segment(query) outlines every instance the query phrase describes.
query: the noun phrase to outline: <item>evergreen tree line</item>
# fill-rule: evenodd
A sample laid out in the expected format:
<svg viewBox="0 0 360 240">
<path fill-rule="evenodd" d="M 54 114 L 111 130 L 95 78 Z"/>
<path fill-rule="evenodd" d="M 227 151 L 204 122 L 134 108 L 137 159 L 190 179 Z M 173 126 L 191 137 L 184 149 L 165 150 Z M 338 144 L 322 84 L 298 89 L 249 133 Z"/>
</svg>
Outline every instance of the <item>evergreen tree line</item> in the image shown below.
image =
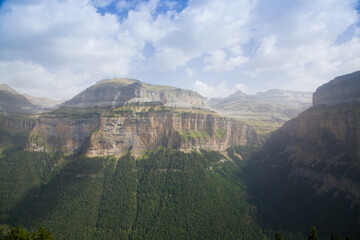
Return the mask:
<svg viewBox="0 0 360 240">
<path fill-rule="evenodd" d="M 53 240 L 52 233 L 53 232 L 48 232 L 42 225 L 37 231 L 33 232 L 29 232 L 25 230 L 26 229 L 20 227 L 20 225 L 15 226 L 17 227 L 12 227 L 8 233 L 7 234 L 7 235 L 1 237 L 0 240 Z"/>
<path fill-rule="evenodd" d="M 319 240 L 319 238 L 317 230 L 315 227 L 316 226 L 313 226 L 309 234 L 309 235 L 306 240 Z M 330 240 L 341 240 L 341 239 L 338 235 L 332 234 L 331 233 Z M 282 236 L 281 236 L 280 232 L 276 232 L 275 235 L 275 240 L 283 240 Z M 351 240 L 351 238 L 347 236 L 343 239 L 347 240 Z M 360 240 L 360 238 L 358 239 Z"/>
</svg>

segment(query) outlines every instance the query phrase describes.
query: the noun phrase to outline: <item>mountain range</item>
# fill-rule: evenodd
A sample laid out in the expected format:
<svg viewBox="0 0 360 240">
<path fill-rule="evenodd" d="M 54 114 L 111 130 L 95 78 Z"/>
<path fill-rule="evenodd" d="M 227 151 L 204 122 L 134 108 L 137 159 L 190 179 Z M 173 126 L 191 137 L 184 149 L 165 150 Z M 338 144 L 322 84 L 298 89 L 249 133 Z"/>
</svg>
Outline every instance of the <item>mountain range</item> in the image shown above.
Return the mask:
<svg viewBox="0 0 360 240">
<path fill-rule="evenodd" d="M 134 79 L 114 79 L 102 80 L 60 105 L 57 109 L 29 118 L 23 106 L 33 107 L 29 100 L 3 86 L 8 97 L 1 103 L 8 116 L 1 116 L 0 139 L 0 230 L 5 233 L 9 226 L 19 224 L 31 230 L 43 225 L 58 239 L 272 239 L 277 231 L 286 239 L 304 239 L 312 226 L 316 226 L 322 239 L 329 238 L 331 233 L 356 238 L 360 237 L 360 160 L 360 100 L 360 71 L 333 79 L 317 89 L 310 104 L 308 93 L 274 90 L 249 96 L 239 91 L 227 98 L 211 100 L 212 108 L 208 107 L 206 99 L 195 92 L 167 86 L 150 85 Z M 259 131 L 240 120 L 219 114 L 230 113 L 235 109 L 233 116 L 264 121 L 277 121 L 283 125 L 265 139 L 258 136 Z M 16 117 L 9 115 L 11 104 L 18 109 Z M 298 115 L 301 108 L 307 109 Z"/>
<path fill-rule="evenodd" d="M 265 92 L 261 92 L 251 95 L 245 94 L 239 90 L 226 98 L 210 99 L 209 103 L 211 107 L 217 110 L 220 114 L 237 119 L 239 119 L 254 127 L 259 135 L 265 135 L 279 128 L 282 124 L 291 119 L 296 117 L 302 111 L 311 106 L 312 100 L 312 93 L 308 92 L 291 91 L 287 90 L 272 89 Z"/>
</svg>

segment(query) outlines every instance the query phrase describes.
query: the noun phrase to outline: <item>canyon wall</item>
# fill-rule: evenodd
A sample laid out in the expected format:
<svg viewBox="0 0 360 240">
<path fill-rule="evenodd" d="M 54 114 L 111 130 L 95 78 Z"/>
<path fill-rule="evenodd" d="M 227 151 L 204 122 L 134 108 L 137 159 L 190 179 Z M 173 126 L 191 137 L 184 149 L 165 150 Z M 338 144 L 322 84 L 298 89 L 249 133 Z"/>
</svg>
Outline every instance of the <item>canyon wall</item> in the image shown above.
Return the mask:
<svg viewBox="0 0 360 240">
<path fill-rule="evenodd" d="M 61 149 L 70 154 L 79 152 L 83 152 L 90 156 L 99 156 L 114 155 L 119 156 L 130 150 L 136 155 L 141 154 L 144 150 L 153 149 L 159 146 L 187 151 L 202 149 L 218 150 L 222 151 L 231 146 L 238 145 L 244 145 L 256 142 L 256 135 L 252 128 L 241 122 L 232 119 L 221 117 L 216 117 L 212 114 L 192 113 L 176 113 L 163 111 L 165 112 L 160 112 L 124 113 L 120 115 L 103 114 L 97 118 L 87 119 L 83 119 L 57 118 L 48 116 L 41 118 L 39 122 L 31 134 L 29 148 L 33 151 L 52 151 L 52 149 Z"/>
</svg>

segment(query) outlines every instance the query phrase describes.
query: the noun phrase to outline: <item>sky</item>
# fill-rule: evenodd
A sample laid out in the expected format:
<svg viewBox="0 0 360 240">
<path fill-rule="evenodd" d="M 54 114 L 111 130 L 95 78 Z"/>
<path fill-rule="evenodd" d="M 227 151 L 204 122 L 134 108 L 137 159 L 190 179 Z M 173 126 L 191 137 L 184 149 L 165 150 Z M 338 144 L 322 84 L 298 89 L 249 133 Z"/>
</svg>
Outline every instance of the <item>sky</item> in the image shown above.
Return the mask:
<svg viewBox="0 0 360 240">
<path fill-rule="evenodd" d="M 118 77 L 134 78 L 152 84 L 167 85 L 194 90 L 206 97 L 225 97 L 238 90 L 251 94 L 273 88 L 304 91 L 312 91 L 337 76 L 360 70 L 360 37 L 359 0 L 145 0 L 0 0 L 0 83 L 7 84 L 21 93 L 56 99 L 68 99 L 100 80 Z"/>
</svg>

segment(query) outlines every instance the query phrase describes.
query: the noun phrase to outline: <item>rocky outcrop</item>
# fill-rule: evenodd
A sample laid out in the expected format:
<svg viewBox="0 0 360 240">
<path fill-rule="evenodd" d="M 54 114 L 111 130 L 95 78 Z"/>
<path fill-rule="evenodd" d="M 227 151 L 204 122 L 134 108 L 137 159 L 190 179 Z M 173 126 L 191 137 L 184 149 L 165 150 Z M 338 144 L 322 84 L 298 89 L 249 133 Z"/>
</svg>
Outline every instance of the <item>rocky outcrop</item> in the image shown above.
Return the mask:
<svg viewBox="0 0 360 240">
<path fill-rule="evenodd" d="M 134 79 L 115 78 L 111 80 L 103 80 L 92 86 L 79 94 L 72 99 L 64 103 L 63 106 L 69 107 L 86 108 L 92 108 L 96 107 L 101 108 L 107 108 L 111 107 L 114 108 L 123 105 L 124 103 L 145 102 L 160 102 L 168 107 L 175 107 L 192 108 L 209 109 L 206 99 L 196 92 L 189 90 L 182 89 L 166 86 L 150 85 Z"/>
<path fill-rule="evenodd" d="M 83 151 L 89 156 L 122 155 L 130 149 L 135 156 L 141 154 L 144 150 L 153 149 L 159 146 L 187 151 L 201 149 L 224 150 L 230 146 L 239 145 L 244 145 L 255 142 L 256 136 L 253 130 L 244 123 L 228 118 L 216 117 L 212 114 L 190 113 L 175 113 L 167 111 L 160 112 L 146 112 L 115 114 L 103 114 L 97 118 L 87 119 L 83 118 L 77 119 L 44 117 L 40 119 L 39 123 L 34 129 L 30 137 L 29 146 L 31 151 L 51 151 L 55 149 L 61 149 L 69 154 Z"/>
<path fill-rule="evenodd" d="M 340 77 L 318 88 L 314 96 L 314 106 L 302 113 L 296 118 L 287 122 L 269 138 L 264 147 L 265 160 L 262 162 L 282 166 L 286 166 L 292 173 L 290 177 L 305 179 L 313 183 L 313 187 L 319 192 L 326 192 L 333 191 L 335 195 L 340 192 L 345 193 L 348 199 L 351 199 L 354 204 L 358 204 L 360 200 L 360 104 L 356 99 L 360 96 L 360 79 L 356 78 L 360 72 Z"/>
<path fill-rule="evenodd" d="M 350 74 L 337 77 L 333 80 L 323 85 L 317 89 L 313 96 L 313 105 L 315 106 L 323 104 L 336 104 L 342 102 L 348 102 L 355 101 L 360 102 L 360 71 L 358 71 Z"/>
<path fill-rule="evenodd" d="M 19 129 L 24 129 L 31 130 L 35 127 L 36 123 L 36 120 L 34 119 L 25 119 L 27 118 L 21 119 L 14 119 L 3 117 L 4 118 L 0 118 L 0 128 L 4 128 Z"/>
<path fill-rule="evenodd" d="M 76 119 L 67 117 L 58 118 L 50 114 L 41 117 L 29 137 L 29 151 L 55 151 L 60 150 L 70 154 L 82 152 L 86 147 L 91 133 L 99 128 L 99 117 L 81 118 Z"/>
<path fill-rule="evenodd" d="M 99 129 L 91 135 L 86 153 L 90 156 L 113 155 L 120 155 L 129 150 L 138 156 L 144 150 L 153 149 L 159 146 L 187 151 L 202 149 L 224 150 L 231 146 L 238 145 L 245 145 L 249 143 L 254 142 L 256 137 L 252 129 L 243 123 L 238 121 L 226 118 L 215 117 L 211 114 L 194 114 L 190 113 L 176 114 L 169 112 L 160 112 L 158 113 L 144 113 L 136 116 L 108 117 L 102 117 Z"/>
</svg>

